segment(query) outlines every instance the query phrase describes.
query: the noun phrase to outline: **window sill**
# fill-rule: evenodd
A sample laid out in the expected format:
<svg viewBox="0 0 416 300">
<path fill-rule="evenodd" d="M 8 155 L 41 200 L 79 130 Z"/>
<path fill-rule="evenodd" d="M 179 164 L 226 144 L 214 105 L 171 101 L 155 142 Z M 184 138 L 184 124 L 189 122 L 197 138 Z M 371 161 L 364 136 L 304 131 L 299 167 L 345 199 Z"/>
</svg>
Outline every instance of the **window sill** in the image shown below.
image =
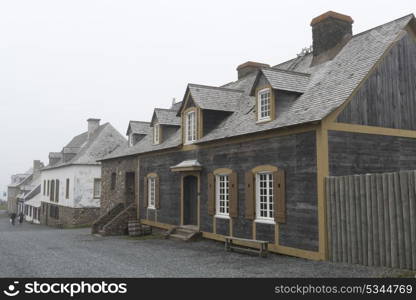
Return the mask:
<svg viewBox="0 0 416 300">
<path fill-rule="evenodd" d="M 270 219 L 257 219 L 256 218 L 255 223 L 260 223 L 274 225 L 276 224 L 274 220 Z"/>
<path fill-rule="evenodd" d="M 149 209 L 152 210 L 156 210 L 156 208 L 154 207 L 147 207 L 148 211 Z"/>
<path fill-rule="evenodd" d="M 260 124 L 272 121 L 272 119 L 270 118 L 266 118 L 268 119 L 264 119 L 256 121 L 256 124 Z"/>
<path fill-rule="evenodd" d="M 231 218 L 227 215 L 215 215 L 215 218 L 224 219 L 229 219 Z"/>
</svg>

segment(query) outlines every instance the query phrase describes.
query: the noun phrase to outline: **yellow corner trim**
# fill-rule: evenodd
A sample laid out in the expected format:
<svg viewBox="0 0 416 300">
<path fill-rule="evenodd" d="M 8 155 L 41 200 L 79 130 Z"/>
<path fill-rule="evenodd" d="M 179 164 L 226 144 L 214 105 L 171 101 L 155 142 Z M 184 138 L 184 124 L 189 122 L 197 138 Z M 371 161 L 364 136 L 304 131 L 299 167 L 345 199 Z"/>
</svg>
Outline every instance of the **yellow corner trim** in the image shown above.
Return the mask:
<svg viewBox="0 0 416 300">
<path fill-rule="evenodd" d="M 363 125 L 359 125 L 344 123 L 330 123 L 328 126 L 328 130 L 340 131 L 360 133 L 369 134 L 380 135 L 393 136 L 413 138 L 416 138 L 416 131 L 390 128 L 371 126 Z"/>
</svg>

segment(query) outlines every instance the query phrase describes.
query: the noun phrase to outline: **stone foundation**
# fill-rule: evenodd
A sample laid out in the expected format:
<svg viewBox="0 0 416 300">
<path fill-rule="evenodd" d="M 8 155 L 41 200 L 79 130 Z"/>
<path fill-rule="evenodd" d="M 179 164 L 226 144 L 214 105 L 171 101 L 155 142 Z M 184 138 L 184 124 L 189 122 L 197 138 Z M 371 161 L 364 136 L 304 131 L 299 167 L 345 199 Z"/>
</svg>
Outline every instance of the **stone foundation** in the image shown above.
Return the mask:
<svg viewBox="0 0 416 300">
<path fill-rule="evenodd" d="M 42 202 L 40 219 L 41 224 L 48 225 L 48 226 L 66 228 L 75 227 L 90 226 L 100 215 L 100 208 L 77 208 L 67 207 L 49 203 Z M 55 205 L 58 211 L 57 217 L 54 216 L 53 211 L 51 215 L 51 211 Z"/>
</svg>

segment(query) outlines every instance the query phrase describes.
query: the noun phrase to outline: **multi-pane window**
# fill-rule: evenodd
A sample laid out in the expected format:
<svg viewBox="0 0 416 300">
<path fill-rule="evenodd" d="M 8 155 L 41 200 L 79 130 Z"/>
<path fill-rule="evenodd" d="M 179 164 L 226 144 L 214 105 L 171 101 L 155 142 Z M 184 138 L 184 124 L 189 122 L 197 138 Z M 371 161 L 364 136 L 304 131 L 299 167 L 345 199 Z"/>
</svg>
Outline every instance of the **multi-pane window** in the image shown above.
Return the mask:
<svg viewBox="0 0 416 300">
<path fill-rule="evenodd" d="M 43 195 L 46 195 L 46 180 L 44 180 L 43 183 Z"/>
<path fill-rule="evenodd" d="M 50 194 L 50 180 L 48 180 L 47 183 L 47 196 L 51 195 Z"/>
<path fill-rule="evenodd" d="M 196 115 L 195 111 L 190 111 L 192 112 L 188 112 L 186 118 L 186 142 L 189 143 L 196 141 L 197 132 L 196 119 Z"/>
<path fill-rule="evenodd" d="M 274 196 L 273 177 L 273 173 L 269 172 L 256 173 L 256 218 L 260 220 L 274 220 L 274 211 L 273 206 Z"/>
<path fill-rule="evenodd" d="M 155 124 L 153 129 L 154 133 L 153 135 L 154 139 L 154 144 L 159 144 L 160 142 L 160 126 L 159 124 Z"/>
<path fill-rule="evenodd" d="M 100 198 L 101 194 L 101 179 L 97 178 L 95 178 L 94 181 L 94 187 L 93 192 L 94 198 Z"/>
<path fill-rule="evenodd" d="M 258 94 L 258 119 L 259 121 L 270 120 L 271 116 L 271 92 L 269 88 L 261 90 L 260 90 Z"/>
<path fill-rule="evenodd" d="M 70 180 L 68 177 L 66 180 L 65 198 L 68 199 L 69 199 L 69 192 L 70 184 Z"/>
<path fill-rule="evenodd" d="M 149 177 L 148 180 L 148 208 L 154 209 L 155 208 L 156 190 L 156 177 Z"/>
<path fill-rule="evenodd" d="M 221 216 L 228 216 L 229 214 L 229 176 L 227 175 L 217 175 L 216 178 L 216 215 Z"/>
</svg>

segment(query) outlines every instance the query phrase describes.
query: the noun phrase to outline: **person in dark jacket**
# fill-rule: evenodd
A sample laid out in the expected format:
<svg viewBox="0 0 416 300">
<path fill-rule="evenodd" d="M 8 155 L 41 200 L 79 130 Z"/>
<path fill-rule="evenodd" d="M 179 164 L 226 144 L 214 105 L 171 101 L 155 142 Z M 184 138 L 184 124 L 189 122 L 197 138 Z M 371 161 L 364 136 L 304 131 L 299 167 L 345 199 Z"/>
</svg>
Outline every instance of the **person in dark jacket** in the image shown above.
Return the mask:
<svg viewBox="0 0 416 300">
<path fill-rule="evenodd" d="M 22 224 L 24 219 L 24 215 L 23 212 L 20 212 L 19 217 L 19 224 Z"/>
<path fill-rule="evenodd" d="M 11 223 L 14 227 L 15 223 L 15 220 L 17 215 L 15 215 L 17 214 L 13 212 L 12 214 L 11 212 L 10 219 Z"/>
</svg>

